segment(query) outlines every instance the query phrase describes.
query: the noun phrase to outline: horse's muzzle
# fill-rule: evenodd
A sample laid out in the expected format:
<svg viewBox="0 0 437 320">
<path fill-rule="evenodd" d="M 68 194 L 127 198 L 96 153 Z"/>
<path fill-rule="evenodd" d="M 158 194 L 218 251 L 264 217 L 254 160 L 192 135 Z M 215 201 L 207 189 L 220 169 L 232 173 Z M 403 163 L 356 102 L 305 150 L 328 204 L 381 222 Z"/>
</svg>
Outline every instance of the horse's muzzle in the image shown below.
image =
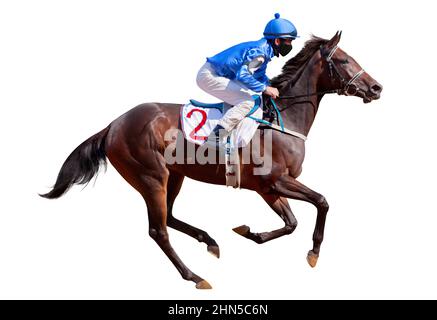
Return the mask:
<svg viewBox="0 0 437 320">
<path fill-rule="evenodd" d="M 374 83 L 370 88 L 370 91 L 374 99 L 379 99 L 382 91 L 383 89 L 382 85 L 378 83 Z"/>
<path fill-rule="evenodd" d="M 362 97 L 364 103 L 369 103 L 373 101 L 373 100 L 377 100 L 380 98 L 383 87 L 382 85 L 375 81 L 370 85 L 368 86 L 368 90 L 364 91 L 364 93 Z"/>
</svg>

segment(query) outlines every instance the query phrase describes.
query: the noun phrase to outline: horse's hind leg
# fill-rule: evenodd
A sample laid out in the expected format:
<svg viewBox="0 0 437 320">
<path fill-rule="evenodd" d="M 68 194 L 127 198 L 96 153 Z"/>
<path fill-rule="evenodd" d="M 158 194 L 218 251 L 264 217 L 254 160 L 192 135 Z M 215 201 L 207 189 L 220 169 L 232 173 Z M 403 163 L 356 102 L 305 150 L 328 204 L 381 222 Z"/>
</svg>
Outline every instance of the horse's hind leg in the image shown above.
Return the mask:
<svg viewBox="0 0 437 320">
<path fill-rule="evenodd" d="M 219 258 L 220 254 L 218 245 L 214 239 L 210 237 L 208 233 L 202 230 L 192 226 L 184 222 L 177 219 L 173 216 L 173 206 L 175 199 L 179 193 L 185 176 L 175 172 L 170 172 L 167 185 L 167 226 L 184 233 L 192 237 L 197 240 L 206 244 L 208 252 Z"/>
<path fill-rule="evenodd" d="M 245 225 L 232 229 L 237 233 L 249 239 L 254 241 L 259 244 L 272 240 L 285 235 L 291 234 L 295 229 L 297 225 L 297 221 L 292 212 L 286 199 L 277 195 L 271 195 L 260 194 L 267 203 L 281 218 L 285 222 L 285 226 L 279 229 L 268 232 L 256 233 L 251 232 L 249 227 Z"/>
<path fill-rule="evenodd" d="M 195 282 L 198 289 L 210 289 L 211 287 L 208 282 L 192 272 L 182 261 L 172 247 L 170 243 L 166 226 L 167 222 L 167 184 L 169 173 L 164 164 L 164 159 L 160 159 L 161 155 L 157 155 L 156 161 L 149 161 L 150 167 L 143 166 L 128 154 L 121 155 L 116 156 L 112 155 L 110 157 L 111 162 L 119 172 L 143 197 L 146 203 L 148 209 L 149 227 L 149 234 L 161 248 L 177 269 L 184 279 Z"/>
<path fill-rule="evenodd" d="M 203 289 L 211 288 L 211 286 L 204 280 L 189 270 L 175 252 L 170 243 L 168 233 L 166 227 L 166 190 L 160 186 L 158 188 L 154 188 L 153 195 L 149 195 L 145 197 L 148 209 L 149 223 L 149 234 L 160 247 L 175 266 L 185 280 L 189 280 L 196 283 L 196 288 Z M 150 187 L 150 182 L 147 187 Z"/>
</svg>

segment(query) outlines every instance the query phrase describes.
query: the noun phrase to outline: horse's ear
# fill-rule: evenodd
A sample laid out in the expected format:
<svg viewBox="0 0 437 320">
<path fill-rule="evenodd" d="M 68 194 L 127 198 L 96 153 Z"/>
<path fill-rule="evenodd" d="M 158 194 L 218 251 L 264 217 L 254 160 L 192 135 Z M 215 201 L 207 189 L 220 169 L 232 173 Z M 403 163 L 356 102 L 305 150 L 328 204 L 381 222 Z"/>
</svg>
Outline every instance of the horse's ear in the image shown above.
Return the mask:
<svg viewBox="0 0 437 320">
<path fill-rule="evenodd" d="M 330 39 L 326 45 L 327 48 L 331 48 L 337 45 L 338 45 L 339 42 L 341 38 L 342 32 L 343 31 L 337 31 L 335 35 Z"/>
</svg>

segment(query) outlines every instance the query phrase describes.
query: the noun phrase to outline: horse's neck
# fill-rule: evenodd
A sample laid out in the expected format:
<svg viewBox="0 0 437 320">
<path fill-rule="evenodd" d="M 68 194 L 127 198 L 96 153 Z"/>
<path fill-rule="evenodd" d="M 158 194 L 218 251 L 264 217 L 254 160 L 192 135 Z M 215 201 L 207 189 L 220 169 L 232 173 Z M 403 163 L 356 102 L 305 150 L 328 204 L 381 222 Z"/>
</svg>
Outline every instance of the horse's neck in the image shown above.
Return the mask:
<svg viewBox="0 0 437 320">
<path fill-rule="evenodd" d="M 320 101 L 323 96 L 311 95 L 313 96 L 303 97 L 295 99 L 284 99 L 280 104 L 282 108 L 288 108 L 281 113 L 284 120 L 284 124 L 286 128 L 299 132 L 305 135 L 308 135 L 317 113 Z M 315 93 L 318 89 L 317 87 L 319 75 L 316 67 L 310 62 L 303 68 L 305 68 L 298 80 L 292 88 L 288 87 L 281 91 L 279 96 L 292 96 L 309 95 Z"/>
</svg>

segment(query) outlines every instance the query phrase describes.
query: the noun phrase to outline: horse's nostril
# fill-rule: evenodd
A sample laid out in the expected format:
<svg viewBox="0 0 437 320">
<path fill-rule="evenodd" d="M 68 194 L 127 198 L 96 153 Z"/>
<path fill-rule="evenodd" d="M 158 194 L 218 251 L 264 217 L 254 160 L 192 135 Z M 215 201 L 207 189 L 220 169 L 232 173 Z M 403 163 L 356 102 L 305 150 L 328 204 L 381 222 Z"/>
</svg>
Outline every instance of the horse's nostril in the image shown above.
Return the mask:
<svg viewBox="0 0 437 320">
<path fill-rule="evenodd" d="M 380 93 L 382 90 L 382 86 L 378 84 L 376 84 L 371 87 L 372 92 L 376 93 Z"/>
</svg>

